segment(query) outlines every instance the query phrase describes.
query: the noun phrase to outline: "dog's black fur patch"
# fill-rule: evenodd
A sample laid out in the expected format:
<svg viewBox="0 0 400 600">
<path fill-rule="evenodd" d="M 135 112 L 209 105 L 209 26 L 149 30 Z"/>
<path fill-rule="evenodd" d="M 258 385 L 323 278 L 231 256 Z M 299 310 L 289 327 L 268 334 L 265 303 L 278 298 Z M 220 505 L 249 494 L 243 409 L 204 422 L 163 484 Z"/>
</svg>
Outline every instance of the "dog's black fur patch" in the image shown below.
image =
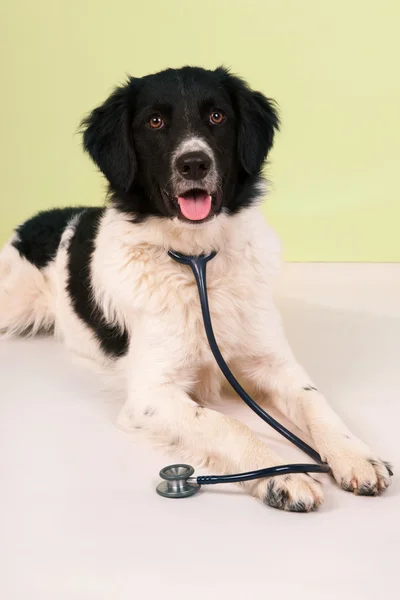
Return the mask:
<svg viewBox="0 0 400 600">
<path fill-rule="evenodd" d="M 374 496 L 379 495 L 379 491 L 377 485 L 367 481 L 362 484 L 355 492 L 357 495 L 368 496 Z"/>
<path fill-rule="evenodd" d="M 108 180 L 112 203 L 138 222 L 151 216 L 172 217 L 175 210 L 169 199 L 174 196 L 171 181 L 171 157 L 181 141 L 190 135 L 203 139 L 213 152 L 217 165 L 220 201 L 216 214 L 223 210 L 231 215 L 252 204 L 259 193 L 257 189 L 264 160 L 273 144 L 274 134 L 280 124 L 274 103 L 258 92 L 253 91 L 239 78 L 220 67 L 213 71 L 192 67 L 170 69 L 140 78 L 129 78 L 126 84 L 116 89 L 112 95 L 82 122 L 84 148 Z M 216 127 L 209 123 L 210 112 L 217 109 L 227 115 L 224 123 Z M 154 132 L 147 124 L 156 113 L 166 125 Z"/>
<path fill-rule="evenodd" d="M 283 510 L 289 510 L 293 512 L 307 512 L 316 510 L 317 506 L 316 502 L 312 507 L 308 508 L 302 500 L 294 501 L 286 490 L 279 485 L 273 478 L 268 482 L 266 494 L 264 498 L 264 503 L 274 508 L 277 508 Z"/>
<path fill-rule="evenodd" d="M 13 241 L 13 245 L 21 255 L 39 269 L 46 267 L 55 256 L 60 243 L 62 234 L 70 220 L 83 211 L 84 207 L 71 207 L 69 208 L 55 209 L 41 212 L 19 226 L 16 231 L 18 237 Z"/>
<path fill-rule="evenodd" d="M 114 357 L 121 357 L 127 353 L 129 340 L 127 332 L 106 322 L 103 313 L 94 300 L 92 290 L 90 265 L 95 246 L 95 241 L 100 217 L 104 213 L 104 208 L 88 208 L 81 215 L 70 243 L 68 251 L 68 273 L 67 290 L 73 307 L 78 316 L 91 328 L 103 351 L 107 354 Z"/>
</svg>

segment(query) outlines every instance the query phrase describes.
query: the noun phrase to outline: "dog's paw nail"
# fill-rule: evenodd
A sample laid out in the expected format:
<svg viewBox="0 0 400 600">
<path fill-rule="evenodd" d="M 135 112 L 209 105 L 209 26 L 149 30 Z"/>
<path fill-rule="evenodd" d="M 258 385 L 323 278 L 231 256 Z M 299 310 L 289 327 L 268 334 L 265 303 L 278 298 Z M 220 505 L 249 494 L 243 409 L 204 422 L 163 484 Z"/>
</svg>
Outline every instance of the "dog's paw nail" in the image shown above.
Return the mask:
<svg viewBox="0 0 400 600">
<path fill-rule="evenodd" d="M 389 464 L 377 459 L 368 458 L 362 455 L 354 454 L 352 457 L 347 455 L 344 459 L 336 458 L 331 461 L 331 467 L 335 478 L 343 489 L 361 496 L 377 496 L 387 489 L 391 483 L 390 478 L 393 472 Z"/>
</svg>

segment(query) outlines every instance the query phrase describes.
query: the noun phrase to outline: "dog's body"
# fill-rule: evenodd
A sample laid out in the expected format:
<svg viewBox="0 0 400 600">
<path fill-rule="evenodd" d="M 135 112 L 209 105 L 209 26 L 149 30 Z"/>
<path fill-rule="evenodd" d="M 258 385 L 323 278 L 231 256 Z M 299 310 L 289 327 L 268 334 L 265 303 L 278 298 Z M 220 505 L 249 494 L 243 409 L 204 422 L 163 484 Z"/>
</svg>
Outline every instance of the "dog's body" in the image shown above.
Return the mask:
<svg viewBox="0 0 400 600">
<path fill-rule="evenodd" d="M 0 330 L 7 335 L 53 329 L 69 348 L 117 378 L 126 391 L 126 401 L 119 420 L 124 429 L 140 428 L 189 460 L 219 473 L 246 471 L 285 463 L 240 423 L 209 408 L 218 401 L 222 380 L 205 338 L 197 290 L 191 270 L 168 257 L 168 249 L 195 255 L 217 250 L 217 256 L 208 264 L 207 285 L 215 334 L 224 357 L 245 382 L 261 396 L 261 401 L 279 408 L 297 427 L 310 434 L 319 453 L 329 464 L 337 481 L 344 489 L 374 496 L 390 485 L 390 468 L 346 429 L 296 361 L 288 345 L 272 297 L 272 278 L 279 264 L 273 234 L 267 227 L 257 206 L 263 192 L 260 171 L 279 123 L 273 104 L 222 69 L 211 72 L 190 67 L 129 81 L 85 120 L 84 146 L 109 180 L 112 204 L 107 208 L 78 208 L 43 212 L 20 227 L 0 255 Z M 272 506 L 289 510 L 310 511 L 322 503 L 321 485 L 305 474 L 244 483 L 246 489 Z"/>
</svg>

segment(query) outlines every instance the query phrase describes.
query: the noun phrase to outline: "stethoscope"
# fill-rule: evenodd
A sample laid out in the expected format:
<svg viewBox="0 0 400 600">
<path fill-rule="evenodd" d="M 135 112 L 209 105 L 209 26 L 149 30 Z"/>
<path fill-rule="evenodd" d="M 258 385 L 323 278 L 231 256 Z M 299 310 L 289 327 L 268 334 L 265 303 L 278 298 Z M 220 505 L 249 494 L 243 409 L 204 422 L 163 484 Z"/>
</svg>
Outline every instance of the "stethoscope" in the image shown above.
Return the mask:
<svg viewBox="0 0 400 600">
<path fill-rule="evenodd" d="M 231 372 L 220 351 L 215 338 L 210 315 L 206 283 L 206 264 L 216 256 L 215 251 L 207 255 L 193 256 L 187 256 L 170 250 L 168 253 L 171 258 L 180 263 L 188 266 L 192 269 L 197 285 L 206 335 L 210 348 L 221 371 L 234 390 L 240 397 L 257 415 L 288 440 L 319 464 L 291 464 L 271 467 L 243 473 L 224 475 L 214 475 L 194 476 L 194 468 L 185 464 L 177 464 L 168 466 L 162 469 L 159 474 L 163 480 L 156 488 L 159 495 L 169 498 L 180 498 L 190 496 L 196 493 L 202 485 L 239 482 L 280 475 L 296 473 L 326 473 L 330 471 L 329 465 L 323 462 L 320 455 L 311 447 L 281 424 L 260 407 L 247 393 L 242 387 Z"/>
</svg>

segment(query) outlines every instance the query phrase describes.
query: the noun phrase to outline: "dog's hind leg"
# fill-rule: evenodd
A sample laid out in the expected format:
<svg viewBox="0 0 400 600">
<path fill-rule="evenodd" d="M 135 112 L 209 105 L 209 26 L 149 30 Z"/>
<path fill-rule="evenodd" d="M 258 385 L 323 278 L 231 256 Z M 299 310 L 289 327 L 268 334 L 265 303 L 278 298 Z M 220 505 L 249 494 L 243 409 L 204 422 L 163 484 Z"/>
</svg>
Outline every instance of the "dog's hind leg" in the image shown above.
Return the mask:
<svg viewBox="0 0 400 600">
<path fill-rule="evenodd" d="M 54 313 L 52 306 L 54 296 L 51 289 L 50 266 L 45 269 L 41 270 L 36 267 L 18 252 L 11 239 L 0 252 L 0 337 L 9 337 L 15 335 L 33 335 L 43 330 L 51 330 L 54 324 Z"/>
</svg>

